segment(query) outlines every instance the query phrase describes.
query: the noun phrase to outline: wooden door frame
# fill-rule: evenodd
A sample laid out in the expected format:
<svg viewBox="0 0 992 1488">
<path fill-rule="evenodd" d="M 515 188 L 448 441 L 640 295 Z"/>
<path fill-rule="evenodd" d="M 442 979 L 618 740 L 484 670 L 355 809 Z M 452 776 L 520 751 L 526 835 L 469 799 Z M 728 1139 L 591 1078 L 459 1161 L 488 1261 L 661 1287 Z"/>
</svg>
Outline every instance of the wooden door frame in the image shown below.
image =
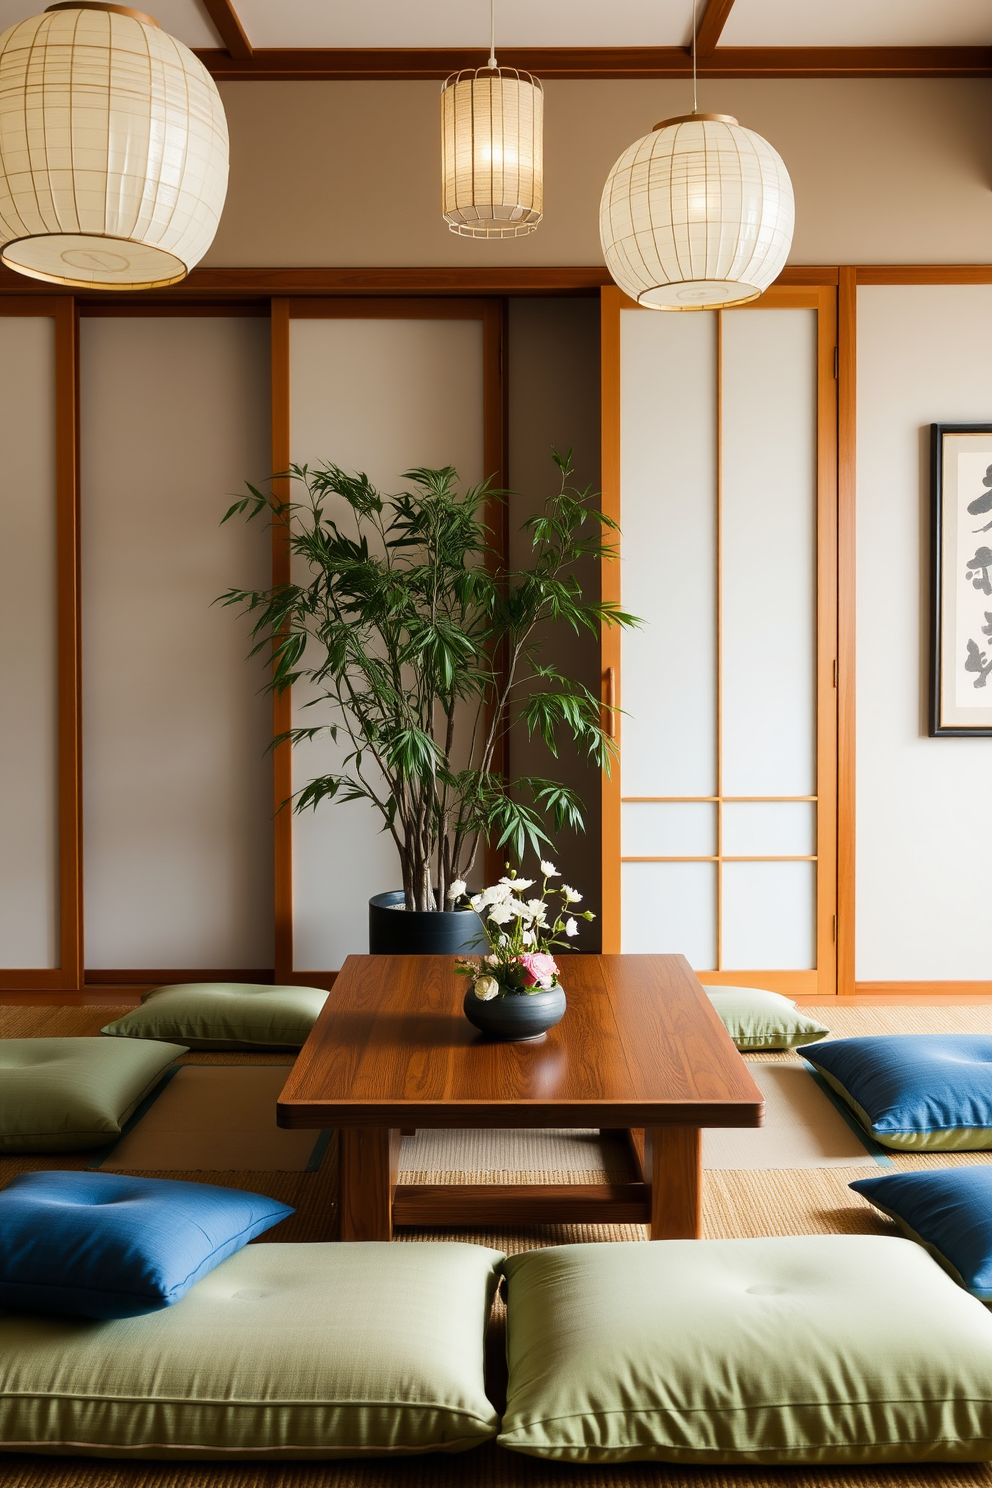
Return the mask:
<svg viewBox="0 0 992 1488">
<path fill-rule="evenodd" d="M 709 985 L 754 985 L 794 995 L 833 995 L 837 989 L 838 859 L 837 767 L 838 763 L 838 514 L 837 293 L 835 276 L 824 276 L 827 282 L 810 285 L 775 285 L 746 309 L 809 308 L 817 310 L 817 555 L 816 664 L 817 816 L 816 969 L 812 971 L 700 971 L 700 980 Z M 621 311 L 642 309 L 613 285 L 602 290 L 602 467 L 603 512 L 621 523 Z M 603 952 L 619 952 L 621 941 L 621 765 L 618 760 L 602 785 L 603 853 Z M 601 633 L 604 722 L 619 746 L 622 718 L 621 633 L 613 627 Z M 603 564 L 602 593 L 604 600 L 621 602 L 621 565 L 616 562 Z M 718 649 L 720 644 L 719 585 L 717 603 Z M 718 367 L 718 431 L 720 396 Z M 718 489 L 721 478 L 718 448 Z M 717 731 L 722 727 L 717 707 Z"/>
</svg>

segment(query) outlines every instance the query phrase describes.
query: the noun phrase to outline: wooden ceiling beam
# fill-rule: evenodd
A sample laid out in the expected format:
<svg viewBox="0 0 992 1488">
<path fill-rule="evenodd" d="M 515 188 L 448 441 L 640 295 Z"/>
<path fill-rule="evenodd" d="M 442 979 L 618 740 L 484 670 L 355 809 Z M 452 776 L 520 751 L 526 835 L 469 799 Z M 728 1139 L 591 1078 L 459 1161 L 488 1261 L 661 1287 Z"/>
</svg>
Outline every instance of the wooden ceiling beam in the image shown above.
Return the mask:
<svg viewBox="0 0 992 1488">
<path fill-rule="evenodd" d="M 949 46 L 943 47 L 765 48 L 719 47 L 712 55 L 696 59 L 699 77 L 746 78 L 992 77 L 992 46 Z M 322 80 L 326 81 L 441 80 L 460 69 L 483 66 L 487 52 L 479 49 L 258 49 L 241 59 L 219 49 L 201 49 L 196 53 L 217 81 Z M 685 78 L 691 74 L 691 54 L 683 47 L 653 48 L 506 48 L 499 51 L 502 65 L 532 72 L 544 80 L 646 79 Z"/>
<path fill-rule="evenodd" d="M 241 62 L 249 61 L 255 55 L 252 46 L 231 0 L 202 0 L 203 5 L 220 37 L 231 59 Z"/>
<path fill-rule="evenodd" d="M 709 0 L 698 26 L 696 36 L 696 46 L 697 68 L 700 60 L 712 55 L 715 51 L 733 6 L 735 0 Z"/>
</svg>

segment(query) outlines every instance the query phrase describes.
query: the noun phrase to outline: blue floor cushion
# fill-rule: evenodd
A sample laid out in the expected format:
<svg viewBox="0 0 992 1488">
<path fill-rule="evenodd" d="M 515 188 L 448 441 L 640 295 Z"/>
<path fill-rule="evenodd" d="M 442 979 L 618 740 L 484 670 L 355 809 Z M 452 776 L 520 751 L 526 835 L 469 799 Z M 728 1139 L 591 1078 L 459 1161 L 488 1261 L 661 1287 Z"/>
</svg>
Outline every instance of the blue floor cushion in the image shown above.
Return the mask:
<svg viewBox="0 0 992 1488">
<path fill-rule="evenodd" d="M 93 1037 L 0 1039 L 0 1153 L 63 1152 L 109 1145 L 120 1136 L 122 1127 L 187 1047 L 181 1045 L 140 1041 L 115 1041 Z"/>
<path fill-rule="evenodd" d="M 210 1185 L 96 1172 L 48 1171 L 17 1175 L 0 1193 L 0 1308 L 107 1319 L 141 1315 L 176 1303 L 199 1279 L 254 1238 L 296 1212 L 284 1204 L 259 1194 Z"/>
<path fill-rule="evenodd" d="M 76 1318 L 0 1312 L 0 1452 L 251 1463 L 245 1471 L 206 1474 L 204 1481 L 252 1488 L 370 1482 L 400 1485 L 465 1481 L 457 1474 L 293 1475 L 257 1465 L 282 1459 L 324 1459 L 464 1451 L 495 1437 L 500 1420 L 484 1389 L 485 1333 L 502 1254 L 479 1245 L 449 1242 L 263 1243 L 246 1246 L 207 1274 L 174 1306 L 139 1317 L 97 1322 Z M 93 1474 L 78 1470 L 37 1474 L 37 1481 L 176 1484 L 199 1481 L 184 1472 Z M 992 1329 L 983 1307 L 966 1296 L 916 1247 L 912 1247 L 965 1305 L 974 1306 Z"/>
<path fill-rule="evenodd" d="M 910 1172 L 852 1182 L 849 1186 L 899 1225 L 906 1235 L 924 1245 L 958 1283 L 982 1301 L 992 1301 L 992 1166 L 970 1166 L 950 1169 Z"/>
<path fill-rule="evenodd" d="M 992 1150 L 992 1036 L 967 1034 L 908 1034 L 852 1038 L 826 1042 L 803 1050 L 802 1054 L 845 1102 L 878 1143 L 889 1148 L 910 1151 Z"/>
</svg>

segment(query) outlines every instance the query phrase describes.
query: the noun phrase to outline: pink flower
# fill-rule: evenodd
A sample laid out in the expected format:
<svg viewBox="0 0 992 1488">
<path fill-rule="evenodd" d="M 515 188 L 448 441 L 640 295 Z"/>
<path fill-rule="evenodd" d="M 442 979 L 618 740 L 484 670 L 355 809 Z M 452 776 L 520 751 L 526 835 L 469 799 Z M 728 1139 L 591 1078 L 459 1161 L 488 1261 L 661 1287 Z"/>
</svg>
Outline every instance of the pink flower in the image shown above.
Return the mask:
<svg viewBox="0 0 992 1488">
<path fill-rule="evenodd" d="M 525 986 L 537 986 L 545 990 L 550 989 L 560 971 L 553 957 L 546 953 L 524 953 L 517 958 L 525 972 Z"/>
</svg>

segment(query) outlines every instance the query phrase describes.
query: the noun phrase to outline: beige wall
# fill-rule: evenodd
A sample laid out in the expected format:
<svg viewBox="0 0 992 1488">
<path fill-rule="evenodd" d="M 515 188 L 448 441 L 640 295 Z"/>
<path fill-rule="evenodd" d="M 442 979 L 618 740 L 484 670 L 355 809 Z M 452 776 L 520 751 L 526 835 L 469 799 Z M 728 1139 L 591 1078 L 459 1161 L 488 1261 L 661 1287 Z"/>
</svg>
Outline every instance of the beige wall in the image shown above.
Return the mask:
<svg viewBox="0 0 992 1488">
<path fill-rule="evenodd" d="M 221 85 L 233 141 L 229 202 L 205 264 L 260 266 L 472 266 L 593 264 L 601 261 L 597 220 L 599 196 L 609 168 L 624 148 L 662 118 L 687 111 L 689 90 L 683 82 L 551 82 L 546 89 L 546 219 L 536 233 L 522 240 L 488 243 L 461 239 L 447 231 L 439 214 L 438 83 L 248 82 Z M 798 208 L 792 263 L 987 262 L 992 256 L 992 82 L 986 79 L 702 81 L 700 107 L 732 113 L 767 137 L 781 151 L 794 181 Z"/>
</svg>

